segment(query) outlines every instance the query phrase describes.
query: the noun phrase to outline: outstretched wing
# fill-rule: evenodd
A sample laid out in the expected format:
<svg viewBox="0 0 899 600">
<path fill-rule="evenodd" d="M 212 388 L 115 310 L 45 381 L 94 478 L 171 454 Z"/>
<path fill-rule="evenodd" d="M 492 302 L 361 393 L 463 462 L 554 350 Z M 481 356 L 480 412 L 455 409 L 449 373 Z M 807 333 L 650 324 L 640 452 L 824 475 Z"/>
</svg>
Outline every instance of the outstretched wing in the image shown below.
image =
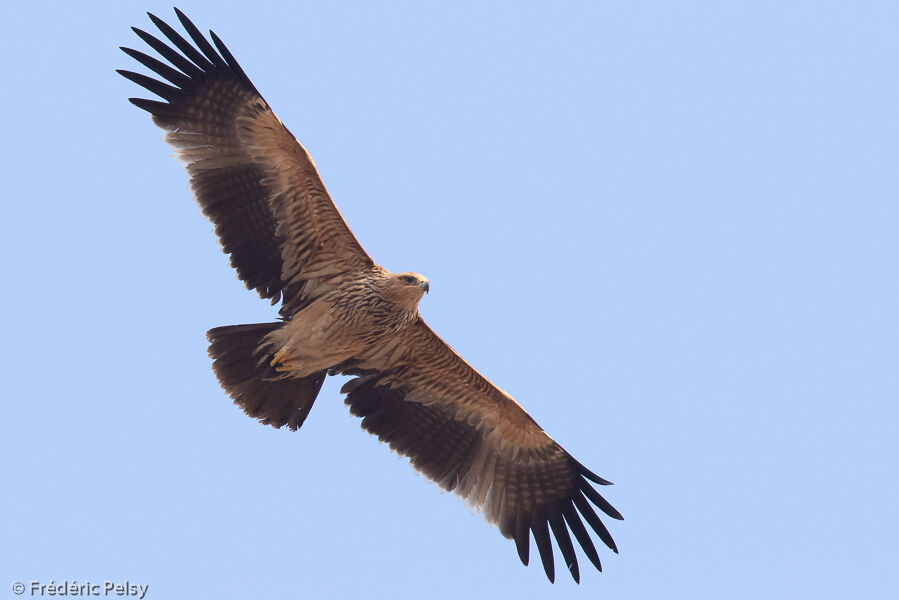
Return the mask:
<svg viewBox="0 0 899 600">
<path fill-rule="evenodd" d="M 371 356 L 356 359 L 336 368 L 335 372 L 360 375 L 343 386 L 351 413 L 363 418 L 361 426 L 402 455 L 409 457 L 412 465 L 447 491 L 453 491 L 478 509 L 489 522 L 496 524 L 505 537 L 514 539 L 522 562 L 527 565 L 529 557 L 529 539 L 532 534 L 549 580 L 555 579 L 550 530 L 574 579 L 579 582 L 578 562 L 569 532 L 573 533 L 588 559 L 601 571 L 600 560 L 582 517 L 609 548 L 617 552 L 614 541 L 590 503 L 612 518 L 623 518 L 589 483 L 610 484 L 581 465 L 539 427 L 517 402 L 478 373 L 420 320 Z"/>
<path fill-rule="evenodd" d="M 135 27 L 134 32 L 170 64 L 126 47 L 123 51 L 169 83 L 127 70 L 117 71 L 165 100 L 129 99 L 133 104 L 149 112 L 158 126 L 167 130 L 166 140 L 185 162 L 194 194 L 205 215 L 211 220 L 225 252 L 231 254 L 231 263 L 247 286 L 275 303 L 283 296 L 282 316 L 288 317 L 320 295 L 335 287 L 348 275 L 376 267 L 347 226 L 329 196 L 309 155 L 273 112 L 220 39 L 210 31 L 215 49 L 182 12 L 174 10 L 195 46 L 160 19 L 150 14 L 151 20 L 174 47 Z"/>
</svg>

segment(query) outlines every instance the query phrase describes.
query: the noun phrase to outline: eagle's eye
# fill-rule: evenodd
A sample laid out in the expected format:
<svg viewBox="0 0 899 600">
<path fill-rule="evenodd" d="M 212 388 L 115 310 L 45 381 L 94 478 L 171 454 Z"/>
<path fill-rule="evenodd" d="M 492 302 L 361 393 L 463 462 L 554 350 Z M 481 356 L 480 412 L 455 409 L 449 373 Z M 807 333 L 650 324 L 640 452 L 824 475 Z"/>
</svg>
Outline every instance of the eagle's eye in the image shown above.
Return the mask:
<svg viewBox="0 0 899 600">
<path fill-rule="evenodd" d="M 402 281 L 407 284 L 414 284 L 415 282 L 414 278 L 410 276 L 402 276 Z"/>
</svg>

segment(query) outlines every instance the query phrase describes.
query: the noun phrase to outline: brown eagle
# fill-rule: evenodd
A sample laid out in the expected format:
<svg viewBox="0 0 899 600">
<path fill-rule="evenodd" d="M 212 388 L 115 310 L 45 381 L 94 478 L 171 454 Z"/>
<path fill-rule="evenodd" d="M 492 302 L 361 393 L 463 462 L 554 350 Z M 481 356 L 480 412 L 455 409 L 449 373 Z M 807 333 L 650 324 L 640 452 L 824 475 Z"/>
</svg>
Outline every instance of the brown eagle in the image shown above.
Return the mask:
<svg viewBox="0 0 899 600">
<path fill-rule="evenodd" d="M 333 204 L 307 152 L 279 120 L 220 39 L 210 30 L 211 44 L 183 13 L 174 9 L 193 44 L 153 14 L 148 15 L 170 44 L 140 29 L 132 30 L 167 62 L 128 47 L 121 50 L 166 81 L 123 69 L 117 72 L 160 97 L 163 101 L 131 98 L 130 102 L 149 113 L 186 164 L 192 190 L 241 280 L 262 297 L 281 303 L 279 322 L 218 327 L 208 332 L 213 369 L 222 386 L 247 415 L 269 425 L 297 430 L 306 418 L 327 374 L 355 375 L 341 390 L 352 414 L 362 418 L 361 425 L 441 487 L 464 498 L 507 538 L 514 539 L 521 562 L 529 564 L 529 537 L 533 536 L 549 581 L 555 579 L 550 529 L 573 579 L 579 582 L 579 568 L 569 530 L 597 570 L 602 565 L 582 517 L 603 543 L 617 553 L 615 542 L 590 503 L 612 518 L 623 518 L 589 483 L 610 484 L 580 464 L 546 433 L 515 400 L 481 375 L 431 330 L 418 313 L 418 305 L 430 282 L 418 273 L 390 273 L 369 258 Z"/>
</svg>

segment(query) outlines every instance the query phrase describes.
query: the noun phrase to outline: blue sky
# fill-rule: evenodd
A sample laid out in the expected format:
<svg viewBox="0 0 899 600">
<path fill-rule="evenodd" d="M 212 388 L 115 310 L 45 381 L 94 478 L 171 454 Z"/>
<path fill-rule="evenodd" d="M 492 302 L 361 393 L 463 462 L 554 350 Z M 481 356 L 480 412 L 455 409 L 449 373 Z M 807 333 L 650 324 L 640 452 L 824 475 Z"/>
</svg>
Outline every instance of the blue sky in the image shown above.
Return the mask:
<svg viewBox="0 0 899 600">
<path fill-rule="evenodd" d="M 899 588 L 899 486 L 896 482 L 899 356 L 897 8 L 895 3 L 777 2 L 711 3 L 245 3 L 194 2 L 179 4 L 202 30 L 215 29 L 280 116 L 309 150 L 341 212 L 370 254 L 390 270 L 416 270 L 432 280 L 421 314 L 469 361 L 519 400 L 553 437 L 592 470 L 616 483 L 605 495 L 627 518 L 609 525 L 622 554 L 603 553 L 604 574 L 584 569 L 579 588 L 562 571 L 551 588 L 538 565 L 520 566 L 513 544 L 366 434 L 341 402 L 338 379 L 328 381 L 301 432 L 278 431 L 256 424 L 230 403 L 211 373 L 204 334 L 212 326 L 273 320 L 276 311 L 238 283 L 187 190 L 185 174 L 146 115 L 125 101 L 140 90 L 113 71 L 135 65 L 117 46 L 142 47 L 128 27 L 152 28 L 143 10 L 173 20 L 170 5 L 159 3 L 19 4 L 0 39 L 4 65 L 4 191 L 7 227 L 0 241 L 4 286 L 2 450 L 5 463 L 0 581 L 128 581 L 150 585 L 148 598 L 576 597 L 583 598 L 888 598 Z"/>
</svg>

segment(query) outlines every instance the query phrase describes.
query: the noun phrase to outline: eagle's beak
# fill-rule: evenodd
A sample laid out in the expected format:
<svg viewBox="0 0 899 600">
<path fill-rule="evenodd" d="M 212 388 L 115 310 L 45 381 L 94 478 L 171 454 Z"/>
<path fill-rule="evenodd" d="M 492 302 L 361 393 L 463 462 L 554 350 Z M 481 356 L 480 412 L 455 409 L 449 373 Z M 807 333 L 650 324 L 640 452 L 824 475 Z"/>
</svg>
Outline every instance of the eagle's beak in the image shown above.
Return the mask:
<svg viewBox="0 0 899 600">
<path fill-rule="evenodd" d="M 425 280 L 420 283 L 421 290 L 422 288 L 426 294 L 429 292 L 429 281 Z"/>
</svg>

